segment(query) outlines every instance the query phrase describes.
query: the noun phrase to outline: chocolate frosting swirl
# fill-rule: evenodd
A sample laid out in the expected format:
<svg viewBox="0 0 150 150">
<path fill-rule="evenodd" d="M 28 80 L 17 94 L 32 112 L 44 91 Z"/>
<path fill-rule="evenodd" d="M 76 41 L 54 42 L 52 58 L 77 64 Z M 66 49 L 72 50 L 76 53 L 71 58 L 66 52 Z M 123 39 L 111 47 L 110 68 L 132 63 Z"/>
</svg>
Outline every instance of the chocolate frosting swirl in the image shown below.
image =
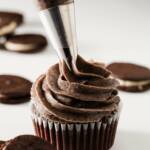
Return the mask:
<svg viewBox="0 0 150 150">
<path fill-rule="evenodd" d="M 73 69 L 75 73 L 70 72 L 64 63 L 62 64 L 57 64 L 51 67 L 46 74 L 41 76 L 35 83 L 32 89 L 33 105 L 33 110 L 38 109 L 41 115 L 43 115 L 50 119 L 52 118 L 57 121 L 68 122 L 78 122 L 80 123 L 100 121 L 104 117 L 113 115 L 118 112 L 120 99 L 117 92 L 116 87 L 118 83 L 115 79 L 109 78 L 110 72 L 105 69 L 99 65 L 92 63 L 86 61 L 79 56 L 78 56 L 76 64 L 77 69 Z"/>
</svg>

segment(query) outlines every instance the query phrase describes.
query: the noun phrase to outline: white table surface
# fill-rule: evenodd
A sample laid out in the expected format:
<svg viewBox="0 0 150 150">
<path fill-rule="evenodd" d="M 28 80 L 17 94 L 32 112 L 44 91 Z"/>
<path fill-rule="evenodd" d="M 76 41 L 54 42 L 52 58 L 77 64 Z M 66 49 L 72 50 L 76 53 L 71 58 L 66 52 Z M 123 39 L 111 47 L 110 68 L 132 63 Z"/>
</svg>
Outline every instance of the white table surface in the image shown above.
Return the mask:
<svg viewBox="0 0 150 150">
<path fill-rule="evenodd" d="M 76 0 L 77 20 L 77 25 L 79 49 L 79 53 L 87 59 L 91 59 L 91 58 L 108 63 L 115 61 L 128 61 L 150 66 L 150 46 L 149 42 L 150 38 L 150 8 L 149 10 L 150 2 L 147 0 L 98 0 L 88 1 L 84 0 L 80 1 Z M 150 150 L 150 144 L 150 91 L 139 94 L 135 94 L 120 92 L 121 98 L 124 104 L 119 125 L 116 142 L 112 150 Z M 0 74 L 4 74 L 8 73 L 20 75 L 28 78 L 33 81 L 42 73 L 43 73 L 53 64 L 58 61 L 57 56 L 54 51 L 50 46 L 43 52 L 35 54 L 20 54 L 3 51 L 0 51 Z M 16 105 L 12 106 L 0 104 L 0 139 L 6 140 L 20 134 L 30 134 L 34 133 L 33 130 L 30 115 L 29 103 L 21 105 Z M 18 0 L 0 0 L 0 9 L 9 9 L 22 11 L 26 16 L 26 25 L 25 25 L 17 30 L 18 33 L 30 32 L 41 33 L 45 34 L 32 1 L 28 0 L 24 1 Z"/>
</svg>

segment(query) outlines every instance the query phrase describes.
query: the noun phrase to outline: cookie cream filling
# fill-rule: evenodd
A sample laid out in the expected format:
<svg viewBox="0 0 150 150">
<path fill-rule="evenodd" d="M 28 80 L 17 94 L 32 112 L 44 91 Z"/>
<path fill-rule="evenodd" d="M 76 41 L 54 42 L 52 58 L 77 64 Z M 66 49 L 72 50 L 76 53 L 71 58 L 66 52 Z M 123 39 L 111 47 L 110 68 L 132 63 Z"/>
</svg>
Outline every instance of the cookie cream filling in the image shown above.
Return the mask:
<svg viewBox="0 0 150 150">
<path fill-rule="evenodd" d="M 33 44 L 21 44 L 9 42 L 6 42 L 5 47 L 11 51 L 29 51 L 36 48 L 37 46 Z"/>
<path fill-rule="evenodd" d="M 140 81 L 134 81 L 124 80 L 118 79 L 119 82 L 121 86 L 141 86 L 145 85 L 150 84 L 150 80 Z"/>
<path fill-rule="evenodd" d="M 11 23 L 0 28 L 0 36 L 5 35 L 3 34 L 8 34 L 14 31 L 17 26 L 16 22 L 11 22 Z"/>
</svg>

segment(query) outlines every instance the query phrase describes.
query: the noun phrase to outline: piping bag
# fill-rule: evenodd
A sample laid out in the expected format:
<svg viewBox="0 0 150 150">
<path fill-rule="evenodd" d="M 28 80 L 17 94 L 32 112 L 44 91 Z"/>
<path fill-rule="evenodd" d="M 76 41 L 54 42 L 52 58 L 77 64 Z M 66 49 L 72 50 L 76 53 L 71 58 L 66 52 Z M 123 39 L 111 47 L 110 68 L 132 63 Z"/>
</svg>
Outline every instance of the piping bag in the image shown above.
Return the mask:
<svg viewBox="0 0 150 150">
<path fill-rule="evenodd" d="M 37 0 L 40 7 L 40 12 L 39 12 L 41 20 L 45 28 L 49 39 L 54 49 L 56 50 L 59 57 L 60 61 L 64 61 L 69 69 L 71 70 L 69 71 L 73 71 L 73 66 L 76 66 L 77 52 L 77 47 L 76 32 L 75 15 L 75 11 L 74 0 Z"/>
</svg>

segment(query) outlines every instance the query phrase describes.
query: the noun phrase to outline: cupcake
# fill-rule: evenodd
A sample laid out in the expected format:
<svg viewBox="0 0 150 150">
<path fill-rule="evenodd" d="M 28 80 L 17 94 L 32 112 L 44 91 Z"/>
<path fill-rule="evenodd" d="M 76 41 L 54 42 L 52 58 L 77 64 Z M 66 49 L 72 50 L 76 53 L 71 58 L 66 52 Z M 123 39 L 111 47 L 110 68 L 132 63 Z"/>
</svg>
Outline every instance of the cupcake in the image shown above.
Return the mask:
<svg viewBox="0 0 150 150">
<path fill-rule="evenodd" d="M 76 63 L 77 69 L 73 69 L 75 73 L 73 73 L 66 67 L 65 63 L 56 64 L 50 67 L 46 74 L 42 75 L 37 79 L 32 88 L 32 116 L 33 124 L 35 129 L 36 135 L 43 138 L 51 143 L 55 148 L 55 150 L 107 150 L 111 148 L 114 142 L 118 123 L 121 105 L 120 104 L 120 99 L 117 92 L 116 87 L 118 86 L 118 82 L 114 79 L 109 77 L 111 73 L 105 69 L 105 68 L 90 62 L 84 60 L 82 57 L 78 56 Z"/>
</svg>

